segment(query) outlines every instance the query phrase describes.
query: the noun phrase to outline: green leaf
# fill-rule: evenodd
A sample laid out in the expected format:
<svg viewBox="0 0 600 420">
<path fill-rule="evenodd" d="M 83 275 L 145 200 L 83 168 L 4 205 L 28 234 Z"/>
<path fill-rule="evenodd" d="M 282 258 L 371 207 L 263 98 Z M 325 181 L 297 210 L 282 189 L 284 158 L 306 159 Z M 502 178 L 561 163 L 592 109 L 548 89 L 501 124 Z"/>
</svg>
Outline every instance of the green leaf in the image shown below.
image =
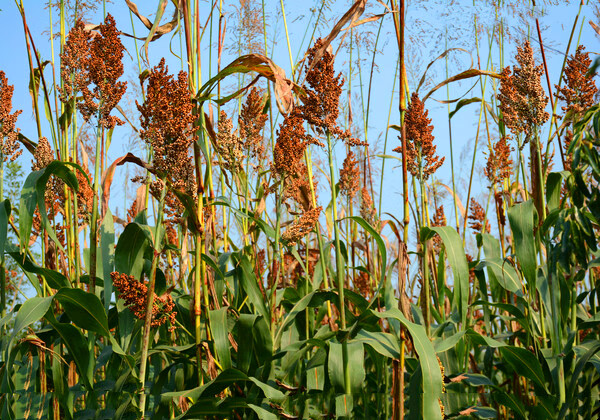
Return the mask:
<svg viewBox="0 0 600 420">
<path fill-rule="evenodd" d="M 337 298 L 337 294 L 333 292 L 317 291 L 313 291 L 299 300 L 289 312 L 281 326 L 277 332 L 273 343 L 278 346 L 280 342 L 282 333 L 285 331 L 294 320 L 296 316 L 308 307 L 317 307 L 329 300 L 333 300 Z"/>
<path fill-rule="evenodd" d="M 353 416 L 352 412 L 354 407 L 353 400 L 353 394 L 342 394 L 336 396 L 335 401 L 335 412 L 336 418 L 352 418 Z"/>
<path fill-rule="evenodd" d="M 248 296 L 250 301 L 254 306 L 260 315 L 262 315 L 264 319 L 271 319 L 270 315 L 261 292 L 258 286 L 258 282 L 249 259 L 247 255 L 242 255 L 240 262 L 240 266 L 241 270 L 236 270 L 236 273 L 241 284 Z"/>
<path fill-rule="evenodd" d="M 99 298 L 95 294 L 86 292 L 81 289 L 73 289 L 61 288 L 54 297 L 59 301 L 74 324 L 86 330 L 95 332 L 104 336 L 110 336 L 107 317 L 102 304 Z"/>
<path fill-rule="evenodd" d="M 453 307 L 457 308 L 461 318 L 463 328 L 467 327 L 467 317 L 469 293 L 469 269 L 461 237 L 453 227 L 448 226 L 428 228 L 424 226 L 421 230 L 421 237 L 423 241 L 430 239 L 435 232 L 440 236 L 444 244 L 448 260 L 451 266 L 454 278 L 454 286 Z"/>
<path fill-rule="evenodd" d="M 482 103 L 482 102 L 481 98 L 475 97 L 471 98 L 467 98 L 459 100 L 454 110 L 450 112 L 448 118 L 450 119 L 463 107 L 470 104 L 475 103 Z"/>
<path fill-rule="evenodd" d="M 13 333 L 10 341 L 12 341 L 21 330 L 42 318 L 48 310 L 51 304 L 53 297 L 34 297 L 25 301 L 20 307 L 14 322 Z"/>
<path fill-rule="evenodd" d="M 434 420 L 441 420 L 442 417 L 438 400 L 441 396 L 442 392 L 442 377 L 435 350 L 423 326 L 408 321 L 399 309 L 395 308 L 384 312 L 379 312 L 371 310 L 371 314 L 379 318 L 393 318 L 398 319 L 411 335 L 415 350 L 418 354 L 422 372 L 423 406 L 423 418 Z"/>
<path fill-rule="evenodd" d="M 522 290 L 522 284 L 516 271 L 508 261 L 499 258 L 497 259 L 488 259 L 480 262 L 481 266 L 489 268 L 497 282 L 506 290 L 521 296 L 523 295 Z"/>
<path fill-rule="evenodd" d="M 466 383 L 471 386 L 493 386 L 494 384 L 487 376 L 480 374 L 467 373 L 462 375 L 466 377 L 462 382 Z"/>
<path fill-rule="evenodd" d="M 472 409 L 476 411 L 472 414 L 477 418 L 484 419 L 496 419 L 498 418 L 498 414 L 496 410 L 490 407 L 472 407 Z"/>
<path fill-rule="evenodd" d="M 100 227 L 100 244 L 97 255 L 99 259 L 97 262 L 97 266 L 99 270 L 96 277 L 101 277 L 104 281 L 104 301 L 105 311 L 108 312 L 113 288 L 112 279 L 110 275 L 114 270 L 115 246 L 114 248 L 115 235 L 113 217 L 109 208 L 107 211 Z"/>
<path fill-rule="evenodd" d="M 211 329 L 214 341 L 216 354 L 223 369 L 231 368 L 231 357 L 229 345 L 228 335 L 227 312 L 229 307 L 224 307 L 217 310 L 213 310 L 209 311 L 209 316 Z"/>
<path fill-rule="evenodd" d="M 494 348 L 499 348 L 507 345 L 506 344 L 486 335 L 482 335 L 471 329 L 466 330 L 466 335 L 470 340 L 474 344 L 480 346 L 488 346 Z"/>
<path fill-rule="evenodd" d="M 536 251 L 534 231 L 534 221 L 536 213 L 535 207 L 532 199 L 526 202 L 517 204 L 508 209 L 508 216 L 514 239 L 515 252 L 520 266 L 529 287 L 532 292 L 536 290 Z"/>
<path fill-rule="evenodd" d="M 89 369 L 90 357 L 90 352 L 85 338 L 79 329 L 70 324 L 61 323 L 56 320 L 52 311 L 48 311 L 46 317 L 48 321 L 59 335 L 63 344 L 67 347 L 69 354 L 74 360 L 85 387 L 89 390 L 92 390 L 94 385 L 93 376 L 93 371 Z"/>
<path fill-rule="evenodd" d="M 361 329 L 353 341 L 357 341 L 370 346 L 378 353 L 384 356 L 392 359 L 396 359 L 400 358 L 400 349 L 397 338 L 393 335 L 389 333 L 379 332 L 373 332 Z"/>
<path fill-rule="evenodd" d="M 273 402 L 277 403 L 281 403 L 285 399 L 285 395 L 280 390 L 276 389 L 265 383 L 260 381 L 253 377 L 249 377 L 249 381 L 253 382 L 256 386 L 262 390 L 266 398 Z"/>
<path fill-rule="evenodd" d="M 257 418 L 267 420 L 277 420 L 278 416 L 271 412 L 263 408 L 253 404 L 248 404 L 248 407 L 252 409 L 258 416 Z"/>
<path fill-rule="evenodd" d="M 510 412 L 514 415 L 519 419 L 527 419 L 527 414 L 525 408 L 522 402 L 518 399 L 516 395 L 509 394 L 497 388 L 492 394 L 494 399 L 500 404 L 510 409 Z"/>
<path fill-rule="evenodd" d="M 510 365 L 517 375 L 527 377 L 543 389 L 546 389 L 545 380 L 541 366 L 536 356 L 528 350 L 523 348 L 506 345 L 499 348 L 499 350 L 505 362 Z"/>
<path fill-rule="evenodd" d="M 548 210 L 548 214 L 559 206 L 560 202 L 560 195 L 562 184 L 563 179 L 567 179 L 571 174 L 567 171 L 562 171 L 560 172 L 554 172 L 550 173 L 547 177 L 546 186 L 546 198 Z"/>
<path fill-rule="evenodd" d="M 26 179 L 21 192 L 19 210 L 19 227 L 20 247 L 23 254 L 27 251 L 32 228 L 33 218 L 37 204 L 37 198 L 36 185 L 39 179 L 43 176 L 44 170 L 30 172 Z"/>
<path fill-rule="evenodd" d="M 148 227 L 134 222 L 127 225 L 119 237 L 115 251 L 115 270 L 121 273 L 130 275 L 137 279 L 141 277 L 144 264 L 144 254 L 148 248 L 152 246 L 152 237 Z"/>
<path fill-rule="evenodd" d="M 60 161 L 52 161 L 46 168 L 42 170 L 42 175 L 36 180 L 36 191 L 37 205 L 41 218 L 42 224 L 48 235 L 55 243 L 59 249 L 64 251 L 63 247 L 56 234 L 49 220 L 45 205 L 45 194 L 48 181 L 52 175 L 63 180 L 65 184 L 75 191 L 78 191 L 78 181 L 76 176 L 70 168 L 69 165 Z"/>
<path fill-rule="evenodd" d="M 4 262 L 4 255 L 5 245 L 7 240 L 8 226 L 11 209 L 10 200 L 6 198 L 0 205 L 0 260 Z"/>
<path fill-rule="evenodd" d="M 238 321 L 238 335 L 237 339 L 238 343 L 237 364 L 238 369 L 245 373 L 248 373 L 253 354 L 253 332 L 254 326 L 259 315 L 255 314 L 240 314 Z"/>
<path fill-rule="evenodd" d="M 460 340 L 462 339 L 466 332 L 466 330 L 462 330 L 454 334 L 447 338 L 434 341 L 434 345 L 436 353 L 441 353 L 455 347 Z"/>
<path fill-rule="evenodd" d="M 360 225 L 375 240 L 377 245 L 382 267 L 387 267 L 387 251 L 384 240 L 378 232 L 365 220 L 361 217 L 355 216 L 347 217 Z M 369 305 L 369 309 L 373 305 L 376 300 L 376 297 L 381 293 L 381 289 L 385 287 L 386 278 L 385 274 L 385 270 L 381 270 L 379 283 L 377 287 L 377 293 L 373 297 Z M 386 301 L 386 309 L 391 309 L 396 306 L 392 306 L 392 302 Z"/>
<path fill-rule="evenodd" d="M 20 267 L 26 272 L 43 276 L 50 287 L 57 290 L 64 287 L 69 288 L 71 287 L 69 280 L 62 274 L 50 269 L 40 267 L 35 264 L 25 255 L 15 252 L 10 252 L 9 254 Z"/>
</svg>

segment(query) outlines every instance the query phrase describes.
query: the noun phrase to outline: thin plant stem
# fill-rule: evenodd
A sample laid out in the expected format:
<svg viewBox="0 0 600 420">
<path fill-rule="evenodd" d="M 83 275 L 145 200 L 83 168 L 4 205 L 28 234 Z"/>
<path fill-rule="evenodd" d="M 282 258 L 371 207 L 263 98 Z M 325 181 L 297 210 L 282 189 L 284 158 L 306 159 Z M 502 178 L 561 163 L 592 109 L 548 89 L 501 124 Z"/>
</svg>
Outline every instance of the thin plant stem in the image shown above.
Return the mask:
<svg viewBox="0 0 600 420">
<path fill-rule="evenodd" d="M 163 185 L 157 214 L 154 238 L 154 253 L 149 281 L 147 289 L 146 304 L 146 312 L 144 322 L 142 341 L 140 369 L 139 376 L 140 385 L 139 396 L 139 408 L 141 411 L 142 418 L 145 418 L 146 399 L 145 384 L 146 371 L 148 360 L 148 354 L 154 299 L 154 292 L 158 265 L 162 247 L 162 237 L 164 230 L 162 226 L 164 205 L 167 190 L 167 186 Z"/>
<path fill-rule="evenodd" d="M 332 196 L 332 213 L 336 259 L 337 286 L 340 304 L 339 306 L 340 318 L 340 326 L 342 330 L 346 329 L 345 299 L 344 296 L 344 280 L 345 270 L 340 245 L 337 206 L 337 188 L 335 182 L 335 173 L 333 161 L 333 153 L 331 133 L 328 128 L 326 132 L 328 157 L 330 172 L 330 184 Z M 344 374 L 345 394 L 351 394 L 349 375 L 347 348 L 347 342 L 345 339 L 342 343 Z"/>
</svg>

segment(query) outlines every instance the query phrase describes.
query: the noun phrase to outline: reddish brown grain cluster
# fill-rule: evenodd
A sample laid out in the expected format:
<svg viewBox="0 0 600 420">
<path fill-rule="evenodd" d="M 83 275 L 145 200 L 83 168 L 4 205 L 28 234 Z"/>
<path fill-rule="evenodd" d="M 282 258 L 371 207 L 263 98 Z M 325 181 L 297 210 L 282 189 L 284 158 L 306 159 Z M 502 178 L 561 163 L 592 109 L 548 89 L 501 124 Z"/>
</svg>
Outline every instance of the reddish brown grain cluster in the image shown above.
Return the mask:
<svg viewBox="0 0 600 420">
<path fill-rule="evenodd" d="M 471 220 L 471 221 L 469 226 L 474 230 L 479 233 L 483 233 L 484 223 L 485 220 L 485 232 L 489 233 L 491 229 L 489 222 L 486 218 L 486 213 L 482 206 L 473 198 L 471 198 L 471 202 L 470 209 L 471 212 L 467 219 Z"/>
<path fill-rule="evenodd" d="M 354 154 L 350 149 L 343 163 L 343 167 L 340 171 L 340 178 L 339 183 L 340 193 L 352 200 L 360 188 L 360 171 L 358 166 L 358 162 L 355 158 Z"/>
<path fill-rule="evenodd" d="M 426 181 L 443 163 L 445 158 L 440 158 L 436 154 L 436 147 L 433 143 L 434 137 L 432 134 L 434 126 L 431 124 L 431 120 L 428 116 L 428 112 L 416 93 L 412 93 L 411 101 L 404 119 L 406 137 L 407 169 L 413 176 Z M 402 147 L 397 147 L 393 151 L 398 153 L 402 153 Z"/>
<path fill-rule="evenodd" d="M 145 282 L 139 282 L 132 276 L 125 274 L 112 271 L 111 276 L 114 286 L 119 292 L 119 297 L 124 300 L 126 305 L 137 318 L 144 320 L 146 315 L 146 302 L 148 290 Z M 175 319 L 178 312 L 172 312 L 175 306 L 170 294 L 166 294 L 161 296 L 154 296 L 152 311 L 151 326 L 156 327 L 164 325 L 168 320 L 170 324 L 169 331 L 175 330 Z"/>
<path fill-rule="evenodd" d="M 45 192 L 45 204 L 48 215 L 51 219 L 59 215 L 65 216 L 65 206 L 66 200 L 64 183 L 59 177 L 51 176 L 48 181 Z M 81 224 L 89 222 L 91 211 L 93 204 L 93 191 L 88 180 L 91 176 L 88 170 L 84 168 L 85 175 L 79 170 L 74 171 L 78 182 L 78 190 L 76 194 L 78 202 L 77 211 L 78 219 Z M 55 154 L 47 138 L 42 137 L 39 141 L 34 154 L 34 159 L 32 162 L 32 170 L 35 171 L 46 168 L 51 162 L 55 160 Z M 41 224 L 39 212 L 36 208 L 33 222 L 35 231 L 39 233 Z M 59 238 L 63 238 L 63 225 L 55 220 L 55 229 Z"/>
<path fill-rule="evenodd" d="M 317 222 L 322 209 L 322 207 L 321 206 L 305 211 L 304 214 L 291 224 L 282 235 L 282 240 L 286 241 L 290 246 L 294 246 L 300 239 L 313 230 Z"/>
<path fill-rule="evenodd" d="M 503 200 L 504 200 L 502 192 L 497 192 L 494 196 L 495 203 L 496 207 L 496 210 L 500 225 L 505 226 L 506 220 L 504 209 Z"/>
<path fill-rule="evenodd" d="M 17 141 L 18 137 L 18 130 L 16 127 L 16 122 L 19 115 L 22 111 L 16 111 L 12 114 L 12 99 L 14 86 L 8 84 L 8 81 L 3 71 L 0 71 L 0 158 L 4 161 L 10 160 L 13 161 L 20 156 L 21 152 Z"/>
<path fill-rule="evenodd" d="M 83 102 L 76 104 L 79 110 L 86 121 L 95 116 L 98 116 L 98 123 L 107 129 L 113 129 L 117 125 L 121 125 L 125 122 L 110 114 L 121 99 L 126 90 L 126 82 L 118 82 L 123 73 L 123 66 L 122 61 L 124 49 L 113 17 L 109 14 L 105 17 L 105 22 L 97 27 L 100 35 L 93 36 L 85 27 L 82 21 L 78 20 L 75 25 L 70 31 L 61 58 L 61 76 L 65 83 L 64 87 L 61 91 L 61 101 L 68 102 L 73 101 L 78 93 L 82 94 Z"/>
<path fill-rule="evenodd" d="M 573 118 L 581 114 L 594 104 L 594 97 L 598 91 L 592 74 L 587 74 L 591 63 L 589 56 L 589 51 L 584 53 L 585 47 L 581 44 L 577 49 L 575 54 L 568 59 L 563 78 L 566 85 L 562 87 L 556 85 L 557 91 L 557 97 L 566 103 L 562 108 L 568 118 Z"/>
<path fill-rule="evenodd" d="M 506 180 L 508 180 L 512 174 L 512 169 L 513 161 L 509 158 L 513 149 L 507 144 L 508 136 L 503 136 L 499 141 L 494 144 L 493 148 L 489 153 L 486 166 L 484 169 L 484 173 L 492 184 Z"/>
<path fill-rule="evenodd" d="M 246 101 L 242 107 L 238 121 L 239 136 L 243 143 L 247 156 L 255 158 L 260 162 L 263 158 L 265 149 L 263 143 L 263 138 L 261 133 L 265 125 L 268 118 L 267 114 L 263 112 L 264 106 L 262 100 L 262 96 L 257 88 L 253 88 L 247 96 Z"/>
<path fill-rule="evenodd" d="M 284 177 L 297 172 L 307 146 L 311 144 L 323 145 L 322 143 L 307 134 L 303 124 L 304 120 L 298 115 L 293 112 L 286 116 L 277 133 L 277 141 L 274 148 L 272 169 L 275 174 Z"/>
<path fill-rule="evenodd" d="M 146 93 L 146 99 L 143 105 L 136 104 L 141 114 L 140 119 L 142 129 L 140 135 L 153 150 L 153 165 L 166 181 L 170 182 L 172 188 L 184 192 L 193 197 L 196 192 L 196 182 L 194 176 L 194 168 L 190 150 L 192 144 L 193 116 L 187 74 L 181 70 L 176 79 L 169 74 L 163 57 L 158 65 L 150 71 Z M 168 221 L 178 222 L 183 211 L 183 207 L 171 189 L 165 197 L 165 211 Z M 155 196 L 159 196 L 163 186 L 160 181 L 155 181 L 151 186 L 151 191 Z"/>
<path fill-rule="evenodd" d="M 310 180 L 308 176 L 307 168 L 302 160 L 306 149 L 311 144 L 323 145 L 318 140 L 306 134 L 303 124 L 303 119 L 297 115 L 291 113 L 285 117 L 283 122 L 279 128 L 277 141 L 274 148 L 273 154 L 272 171 L 284 184 L 284 190 L 283 199 L 293 198 L 305 211 L 313 207 Z M 312 191 L 316 191 L 316 183 L 313 181 Z"/>
<path fill-rule="evenodd" d="M 516 60 L 519 66 L 513 66 L 513 75 L 509 67 L 504 68 L 502 72 L 502 81 L 498 97 L 505 124 L 516 134 L 523 133 L 527 136 L 533 133 L 534 129 L 542 125 L 548 120 L 549 116 L 545 109 L 549 99 L 543 90 L 540 79 L 543 72 L 543 65 L 535 66 L 532 49 L 528 40 L 523 45 L 517 48 Z"/>
<path fill-rule="evenodd" d="M 228 118 L 226 112 L 221 109 L 219 116 L 218 125 L 217 142 L 216 146 L 222 159 L 221 164 L 223 168 L 233 173 L 237 173 L 242 169 L 245 158 L 242 142 L 235 131 L 233 131 L 233 125 L 232 120 Z"/>
<path fill-rule="evenodd" d="M 362 295 L 366 297 L 369 296 L 372 290 L 370 278 L 369 274 L 361 270 L 356 276 L 353 281 L 355 288 L 359 290 Z"/>
<path fill-rule="evenodd" d="M 306 82 L 309 86 L 305 86 L 306 97 L 302 98 L 303 104 L 296 107 L 294 111 L 315 128 L 317 132 L 321 134 L 328 132 L 332 135 L 342 139 L 352 146 L 364 144 L 351 136 L 349 131 L 345 131 L 338 127 L 337 120 L 339 113 L 339 100 L 344 82 L 340 72 L 336 77 L 334 66 L 334 57 L 331 52 L 323 49 L 324 41 L 320 38 L 315 41 L 314 46 L 307 51 L 308 60 L 306 76 Z M 317 56 L 320 49 L 322 52 L 321 57 Z"/>
<path fill-rule="evenodd" d="M 441 227 L 447 225 L 447 220 L 445 214 L 443 205 L 439 205 L 436 209 L 432 222 L 432 227 Z M 433 238 L 434 245 L 434 249 L 436 253 L 440 253 L 442 242 L 442 240 L 439 235 L 435 235 Z"/>
<path fill-rule="evenodd" d="M 365 185 L 361 190 L 361 194 L 360 213 L 361 217 L 374 227 L 377 223 L 377 211 L 375 208 L 373 200 Z"/>
</svg>

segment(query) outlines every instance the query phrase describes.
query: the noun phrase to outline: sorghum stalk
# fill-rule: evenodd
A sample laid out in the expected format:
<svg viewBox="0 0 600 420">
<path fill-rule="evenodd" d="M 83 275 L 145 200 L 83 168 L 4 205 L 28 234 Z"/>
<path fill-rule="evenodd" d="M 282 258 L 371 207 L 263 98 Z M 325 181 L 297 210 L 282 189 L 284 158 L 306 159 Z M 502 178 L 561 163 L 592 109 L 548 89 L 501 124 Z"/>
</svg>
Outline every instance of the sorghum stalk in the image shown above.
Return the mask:
<svg viewBox="0 0 600 420">
<path fill-rule="evenodd" d="M 425 318 L 425 329 L 428 337 L 430 333 L 431 316 L 430 301 L 431 289 L 430 291 L 429 268 L 429 241 L 422 241 L 422 250 L 423 254 L 421 258 L 422 264 L 424 296 L 425 301 L 423 306 L 425 310 L 424 316 Z M 422 157 L 421 148 L 419 148 L 419 156 L 420 192 L 422 217 L 421 222 L 421 227 L 427 226 L 428 217 L 426 211 L 427 207 L 425 196 L 423 173 Z"/>
<path fill-rule="evenodd" d="M 144 419 L 145 415 L 145 405 L 146 401 L 145 384 L 146 369 L 148 360 L 148 351 L 150 338 L 150 334 L 154 300 L 154 293 L 157 269 L 162 246 L 162 234 L 164 230 L 162 226 L 164 205 L 167 187 L 164 183 L 161 193 L 156 221 L 155 232 L 154 254 L 148 286 L 146 301 L 146 312 L 143 331 L 142 342 L 141 360 L 139 376 L 140 383 L 139 398 L 139 408 Z"/>
<path fill-rule="evenodd" d="M 5 261 L 4 252 L 0 257 L 0 318 L 3 318 L 5 314 L 6 304 L 6 284 Z M 4 156 L 0 151 L 0 205 L 4 205 L 3 202 L 3 193 L 4 171 Z M 4 328 L 1 330 L 4 331 Z"/>
<path fill-rule="evenodd" d="M 328 270 L 327 271 L 324 255 L 324 251 L 323 242 L 320 229 L 318 227 L 318 221 L 317 223 L 317 238 L 319 250 L 319 259 L 321 266 L 324 285 L 326 290 L 330 288 Z M 309 155 L 308 147 L 305 151 L 305 159 L 311 194 L 311 199 L 313 207 L 317 207 L 316 201 L 316 197 L 314 187 L 312 169 L 312 161 Z M 328 299 L 327 303 L 327 314 L 330 320 L 332 315 L 331 307 L 331 303 Z"/>
<path fill-rule="evenodd" d="M 333 161 L 333 155 L 331 134 L 329 128 L 326 131 L 328 154 L 328 158 L 330 170 L 330 179 L 332 198 L 332 212 L 334 235 L 336 254 L 336 267 L 338 292 L 340 304 L 339 308 L 340 316 L 340 326 L 342 330 L 346 330 L 345 300 L 344 297 L 344 279 L 345 269 L 340 247 L 337 206 L 336 202 L 337 198 L 335 179 L 335 173 Z M 347 341 L 342 342 L 345 394 L 351 394 L 349 375 L 347 347 Z"/>
<path fill-rule="evenodd" d="M 90 224 L 90 258 L 89 262 L 90 266 L 90 277 L 91 291 L 96 294 L 96 284 L 97 256 L 98 206 L 98 200 L 100 172 L 100 157 L 103 140 L 103 130 L 99 121 L 98 123 L 96 137 L 96 152 L 94 160 L 95 164 L 94 168 L 93 191 L 93 199 L 92 212 Z M 100 105 L 98 109 L 102 109 Z"/>
</svg>

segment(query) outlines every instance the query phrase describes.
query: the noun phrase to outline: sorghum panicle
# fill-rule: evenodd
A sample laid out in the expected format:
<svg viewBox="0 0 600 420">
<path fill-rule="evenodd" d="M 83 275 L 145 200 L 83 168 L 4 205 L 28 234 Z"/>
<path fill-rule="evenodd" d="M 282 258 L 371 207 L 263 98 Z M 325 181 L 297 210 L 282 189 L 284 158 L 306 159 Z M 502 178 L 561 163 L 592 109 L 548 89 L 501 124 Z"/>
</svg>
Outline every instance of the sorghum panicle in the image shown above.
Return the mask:
<svg viewBox="0 0 600 420">
<path fill-rule="evenodd" d="M 339 183 L 340 193 L 352 200 L 360 188 L 360 171 L 358 166 L 358 162 L 355 158 L 354 154 L 350 149 L 343 163 L 343 167 L 340 171 L 340 176 Z"/>
<path fill-rule="evenodd" d="M 144 282 L 139 282 L 132 276 L 122 273 L 112 272 L 111 276 L 114 286 L 119 292 L 119 297 L 124 300 L 126 305 L 133 314 L 141 320 L 145 319 L 147 309 L 146 304 L 148 289 Z M 154 296 L 152 311 L 151 326 L 156 327 L 165 324 L 168 320 L 170 325 L 169 330 L 172 331 L 175 329 L 175 320 L 177 313 L 173 311 L 175 306 L 170 294 L 166 294 L 161 296 Z"/>
<path fill-rule="evenodd" d="M 374 227 L 377 223 L 377 210 L 375 209 L 373 199 L 365 185 L 361 190 L 361 194 L 360 213 L 361 217 Z"/>
<path fill-rule="evenodd" d="M 233 125 L 232 120 L 227 117 L 225 111 L 221 110 L 219 116 L 218 125 L 217 142 L 216 146 L 222 159 L 222 164 L 223 168 L 233 173 L 239 172 L 242 168 L 245 156 L 241 140 L 233 129 Z"/>
<path fill-rule="evenodd" d="M 314 208 L 307 211 L 300 217 L 290 225 L 282 235 L 282 240 L 286 241 L 289 246 L 294 246 L 300 239 L 313 230 L 318 220 L 320 214 L 322 210 L 321 206 Z"/>
<path fill-rule="evenodd" d="M 413 93 L 404 119 L 406 138 L 407 162 L 407 170 L 414 176 L 421 178 L 421 170 L 423 180 L 427 180 L 443 163 L 445 159 L 436 155 L 436 147 L 433 143 L 434 139 L 432 132 L 434 127 L 428 117 L 428 112 L 416 93 Z M 402 153 L 402 147 L 393 148 L 393 152 Z"/>
<path fill-rule="evenodd" d="M 434 227 L 441 227 L 447 225 L 447 220 L 445 214 L 443 205 L 439 205 L 436 209 L 431 225 Z M 435 253 L 439 253 L 441 249 L 442 241 L 439 235 L 435 235 L 433 238 L 434 246 Z"/>
<path fill-rule="evenodd" d="M 123 125 L 124 121 L 110 114 L 121 99 L 126 90 L 127 83 L 117 81 L 123 74 L 123 66 L 122 62 L 124 47 L 120 40 L 120 33 L 116 28 L 114 18 L 108 13 L 104 23 L 98 26 L 99 35 L 93 36 L 86 30 L 82 21 L 78 20 L 75 25 L 70 31 L 61 58 L 61 76 L 65 83 L 64 88 L 60 90 L 62 102 L 70 102 L 79 91 L 82 95 L 83 102 L 76 105 L 86 121 L 98 115 L 98 123 L 107 129 L 111 129 L 118 125 Z"/>
<path fill-rule="evenodd" d="M 544 72 L 542 65 L 535 66 L 532 49 L 528 40 L 523 45 L 517 48 L 516 60 L 519 66 L 513 66 L 513 75 L 509 67 L 503 68 L 500 90 L 498 97 L 505 124 L 516 134 L 524 132 L 526 136 L 533 133 L 534 128 L 541 126 L 549 119 L 549 114 L 544 110 L 549 100 L 542 87 L 540 79 Z"/>
<path fill-rule="evenodd" d="M 513 161 L 509 158 L 513 149 L 506 143 L 510 136 L 503 136 L 499 141 L 494 144 L 493 148 L 489 153 L 486 166 L 484 169 L 484 173 L 492 184 L 509 179 L 512 174 L 512 167 Z"/>
<path fill-rule="evenodd" d="M 582 113 L 594 104 L 594 97 L 598 91 L 592 74 L 588 74 L 588 70 L 591 64 L 591 60 L 589 57 L 589 52 L 584 53 L 585 47 L 581 44 L 577 49 L 575 54 L 570 56 L 567 62 L 563 77 L 565 84 L 563 87 L 556 85 L 557 91 L 557 97 L 567 104 L 561 108 L 571 118 Z"/>
<path fill-rule="evenodd" d="M 263 143 L 263 138 L 261 133 L 266 123 L 268 116 L 263 110 L 262 96 L 257 88 L 253 88 L 247 96 L 246 101 L 242 107 L 238 121 L 238 130 L 240 138 L 243 142 L 244 148 L 251 157 L 256 158 L 260 161 L 264 156 L 265 149 Z"/>
<path fill-rule="evenodd" d="M 19 110 L 12 113 L 12 101 L 14 86 L 8 84 L 8 81 L 3 71 L 0 71 L 0 150 L 1 158 L 5 161 L 11 160 L 12 161 L 19 157 L 22 152 L 17 141 L 19 131 L 16 127 L 16 122 L 19 115 L 22 111 Z"/>
<path fill-rule="evenodd" d="M 481 205 L 473 198 L 471 198 L 471 202 L 470 209 L 471 212 L 468 218 L 471 222 L 469 226 L 474 230 L 479 233 L 483 233 L 484 226 L 483 223 L 485 220 L 485 232 L 489 234 L 491 227 L 488 220 L 486 220 L 486 215 L 485 211 Z"/>
<path fill-rule="evenodd" d="M 193 140 L 192 134 L 194 117 L 192 111 L 192 102 L 190 97 L 187 74 L 183 71 L 179 72 L 177 79 L 169 74 L 163 57 L 158 65 L 150 71 L 146 93 L 146 99 L 142 106 L 136 102 L 140 114 L 141 130 L 140 135 L 153 150 L 153 165 L 171 183 L 172 187 L 195 197 L 196 183 L 194 175 L 194 168 L 190 150 Z M 180 215 L 184 208 L 174 194 L 170 190 L 165 199 L 165 212 L 169 215 Z M 152 184 L 151 189 L 153 195 L 158 196 L 163 187 L 161 182 L 157 181 Z"/>
<path fill-rule="evenodd" d="M 335 77 L 334 60 L 334 55 L 327 50 L 317 59 L 316 53 L 323 45 L 323 41 L 320 37 L 307 52 L 308 58 L 306 77 L 307 87 L 305 85 L 306 97 L 302 98 L 303 104 L 296 107 L 293 112 L 297 113 L 310 124 L 321 134 L 327 131 L 332 135 L 341 139 L 351 146 L 367 144 L 352 137 L 350 131 L 339 128 L 336 121 L 339 115 L 339 100 L 344 82 L 340 73 Z"/>
</svg>

